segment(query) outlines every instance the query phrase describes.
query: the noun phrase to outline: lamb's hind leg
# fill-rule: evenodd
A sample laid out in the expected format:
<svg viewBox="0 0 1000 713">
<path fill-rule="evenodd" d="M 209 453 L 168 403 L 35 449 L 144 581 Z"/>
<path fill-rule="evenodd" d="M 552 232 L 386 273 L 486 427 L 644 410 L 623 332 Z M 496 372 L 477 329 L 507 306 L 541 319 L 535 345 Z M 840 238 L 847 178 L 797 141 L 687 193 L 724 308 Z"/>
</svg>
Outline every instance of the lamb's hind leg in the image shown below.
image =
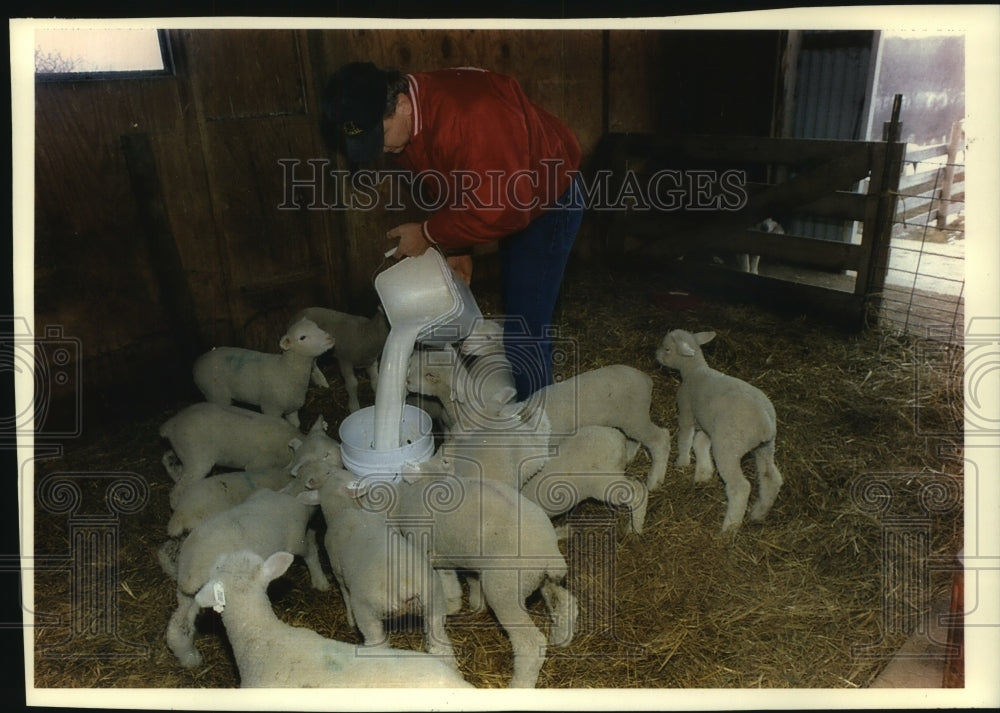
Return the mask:
<svg viewBox="0 0 1000 713">
<path fill-rule="evenodd" d="M 615 507 L 625 507 L 629 509 L 631 530 L 635 533 L 642 533 L 648 501 L 648 495 L 647 488 L 640 482 L 622 474 L 603 481 L 603 492 L 597 493 L 597 498 Z"/>
<path fill-rule="evenodd" d="M 549 644 L 556 646 L 566 646 L 572 641 L 578 612 L 578 604 L 575 596 L 564 587 L 550 579 L 546 579 L 541 588 L 541 593 L 552 620 L 548 640 Z"/>
<path fill-rule="evenodd" d="M 734 531 L 741 525 L 746 511 L 751 489 L 751 485 L 742 473 L 741 462 L 741 457 L 718 447 L 718 443 L 714 442 L 712 448 L 715 461 L 721 477 L 725 484 L 727 500 L 727 508 L 722 527 L 722 533 Z"/>
<path fill-rule="evenodd" d="M 422 595 L 425 603 L 424 618 L 426 648 L 429 653 L 447 658 L 451 664 L 457 668 L 453 647 L 446 631 L 446 616 L 449 606 L 444 584 L 444 579 L 428 566 L 425 573 L 426 590 Z"/>
<path fill-rule="evenodd" d="M 646 482 L 646 486 L 649 491 L 653 491 L 663 483 L 670 456 L 671 438 L 668 430 L 657 426 L 650 421 L 642 429 L 630 431 L 626 435 L 641 442 L 649 451 L 651 463 Z"/>
<path fill-rule="evenodd" d="M 354 371 L 354 366 L 346 361 L 338 361 L 340 372 L 345 383 L 345 387 L 348 397 L 348 407 L 350 412 L 354 412 L 360 409 L 360 405 L 358 395 L 358 380 Z"/>
<path fill-rule="evenodd" d="M 382 617 L 382 612 L 373 609 L 370 602 L 366 601 L 353 611 L 353 617 L 358 629 L 362 634 L 365 646 L 377 647 L 388 644 L 388 639 Z"/>
<path fill-rule="evenodd" d="M 378 367 L 379 363 L 376 359 L 373 363 L 366 368 L 366 372 L 368 376 L 370 384 L 370 387 L 373 393 L 377 392 L 378 375 Z"/>
<path fill-rule="evenodd" d="M 695 452 L 696 462 L 694 477 L 694 483 L 704 483 L 710 480 L 715 470 L 711 453 L 711 440 L 707 433 L 699 430 L 695 434 L 693 444 L 693 448 Z"/>
<path fill-rule="evenodd" d="M 774 462 L 774 441 L 769 441 L 758 448 L 754 453 L 758 483 L 758 497 L 750 513 L 750 520 L 758 522 L 763 520 L 771 509 L 783 482 L 782 476 Z"/>
<path fill-rule="evenodd" d="M 509 688 L 534 688 L 546 654 L 546 637 L 538 630 L 524 607 L 524 597 L 521 592 L 520 580 L 527 573 L 507 570 L 486 570 L 481 573 L 481 581 L 486 602 L 507 634 L 513 651 L 513 674 Z"/>
<path fill-rule="evenodd" d="M 304 556 L 310 575 L 312 585 L 316 590 L 325 591 L 329 589 L 330 585 L 322 568 L 319 557 L 319 549 L 315 530 L 310 528 L 306 532 L 306 548 Z"/>
<path fill-rule="evenodd" d="M 178 607 L 171 617 L 166 633 L 166 637 L 168 646 L 178 659 L 181 665 L 185 667 L 192 667 L 199 666 L 202 662 L 202 657 L 194 645 L 195 623 L 199 609 L 193 598 L 178 590 L 177 595 Z"/>
</svg>

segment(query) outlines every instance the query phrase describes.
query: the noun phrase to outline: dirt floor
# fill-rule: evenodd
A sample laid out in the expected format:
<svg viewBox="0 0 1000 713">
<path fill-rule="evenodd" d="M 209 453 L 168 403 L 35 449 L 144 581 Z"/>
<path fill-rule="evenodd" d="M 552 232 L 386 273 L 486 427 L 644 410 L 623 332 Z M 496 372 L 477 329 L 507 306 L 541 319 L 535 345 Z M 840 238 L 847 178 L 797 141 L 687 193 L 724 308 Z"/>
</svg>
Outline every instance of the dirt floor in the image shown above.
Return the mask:
<svg viewBox="0 0 1000 713">
<path fill-rule="evenodd" d="M 869 686 L 929 608 L 950 586 L 954 555 L 962 546 L 962 349 L 953 345 L 879 331 L 845 334 L 816 321 L 676 291 L 650 271 L 615 272 L 575 266 L 568 274 L 558 316 L 558 377 L 613 363 L 628 363 L 654 378 L 653 420 L 675 432 L 677 375 L 655 363 L 654 351 L 667 330 L 677 328 L 718 333 L 704 349 L 710 365 L 755 384 L 773 400 L 778 419 L 777 462 L 786 482 L 764 524 L 746 525 L 732 538 L 719 535 L 726 499 L 720 479 L 696 488 L 690 470 L 669 466 L 665 485 L 651 494 L 644 533 L 627 533 L 625 515 L 588 502 L 574 512 L 565 551 L 570 568 L 568 585 L 581 602 L 576 635 L 568 647 L 549 650 L 537 684 L 545 688 L 818 688 L 851 689 Z M 166 539 L 169 481 L 160 461 L 166 446 L 157 433 L 160 424 L 186 402 L 155 413 L 139 413 L 130 427 L 90 431 L 60 457 L 35 461 L 34 684 L 41 688 L 224 688 L 238 686 L 239 678 L 220 620 L 211 610 L 201 614 L 196 642 L 206 661 L 199 669 L 183 669 L 165 645 L 164 632 L 175 603 L 174 583 L 158 565 L 156 551 Z M 449 629 L 464 676 L 478 687 L 504 687 L 512 669 L 509 643 L 487 610 L 450 616 Z M 344 641 L 360 642 L 359 634 L 347 625 L 339 591 L 314 592 L 301 562 L 269 590 L 275 610 L 283 620 Z M 325 367 L 332 389 L 312 388 L 301 418 L 306 427 L 320 413 L 334 426 L 347 414 L 343 384 L 333 364 Z M 420 631 L 402 629 L 391 634 L 395 646 L 421 648 Z M 527 603 L 539 627 L 547 628 L 545 609 L 537 596 Z M 642 451 L 628 471 L 642 479 L 650 462 Z M 476 294 L 485 315 L 496 312 L 492 295 Z M 374 398 L 362 378 L 362 404 Z"/>
</svg>

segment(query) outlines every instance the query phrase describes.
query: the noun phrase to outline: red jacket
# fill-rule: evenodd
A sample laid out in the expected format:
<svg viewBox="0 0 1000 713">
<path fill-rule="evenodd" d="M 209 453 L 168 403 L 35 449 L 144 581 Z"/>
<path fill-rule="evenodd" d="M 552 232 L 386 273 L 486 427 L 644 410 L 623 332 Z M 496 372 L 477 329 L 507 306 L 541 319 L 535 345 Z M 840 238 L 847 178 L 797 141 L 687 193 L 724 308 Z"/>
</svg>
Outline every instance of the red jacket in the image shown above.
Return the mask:
<svg viewBox="0 0 1000 713">
<path fill-rule="evenodd" d="M 411 140 L 402 153 L 395 158 L 399 166 L 416 174 L 433 171 L 419 180 L 435 199 L 435 209 L 423 226 L 425 237 L 447 249 L 496 240 L 521 230 L 566 191 L 572 178 L 567 172 L 578 170 L 582 150 L 573 132 L 555 116 L 532 103 L 515 80 L 502 74 L 471 68 L 408 74 L 414 117 Z"/>
</svg>

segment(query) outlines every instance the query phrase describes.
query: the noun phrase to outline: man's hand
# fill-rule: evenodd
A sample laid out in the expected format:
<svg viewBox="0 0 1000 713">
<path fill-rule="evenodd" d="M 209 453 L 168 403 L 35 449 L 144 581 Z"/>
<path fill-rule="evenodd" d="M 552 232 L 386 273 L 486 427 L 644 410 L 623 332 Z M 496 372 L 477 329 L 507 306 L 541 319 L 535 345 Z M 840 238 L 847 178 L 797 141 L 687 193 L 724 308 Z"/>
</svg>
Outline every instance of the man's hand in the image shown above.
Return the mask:
<svg viewBox="0 0 1000 713">
<path fill-rule="evenodd" d="M 386 234 L 387 239 L 399 239 L 394 257 L 418 256 L 423 254 L 430 245 L 423 235 L 421 223 L 406 223 L 389 230 Z"/>
<path fill-rule="evenodd" d="M 406 223 L 389 230 L 386 234 L 387 238 L 400 240 L 392 256 L 398 258 L 421 255 L 431 246 L 423 234 L 422 225 L 418 223 Z M 447 263 L 451 266 L 466 284 L 470 284 L 473 266 L 471 255 L 454 255 L 446 258 Z"/>
<path fill-rule="evenodd" d="M 471 279 L 473 266 L 472 255 L 454 255 L 446 258 L 446 262 L 450 265 L 467 285 L 471 284 Z"/>
</svg>

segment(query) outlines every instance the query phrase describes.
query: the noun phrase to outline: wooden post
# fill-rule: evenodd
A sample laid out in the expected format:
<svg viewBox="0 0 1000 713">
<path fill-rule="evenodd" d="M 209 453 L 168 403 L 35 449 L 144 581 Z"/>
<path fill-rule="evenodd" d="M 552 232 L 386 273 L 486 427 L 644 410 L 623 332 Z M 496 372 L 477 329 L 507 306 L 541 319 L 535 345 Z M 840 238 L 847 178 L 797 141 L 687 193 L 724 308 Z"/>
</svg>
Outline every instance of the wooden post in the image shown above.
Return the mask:
<svg viewBox="0 0 1000 713">
<path fill-rule="evenodd" d="M 867 243 L 868 260 L 867 269 L 857 277 L 855 295 L 868 303 L 873 311 L 877 312 L 881 305 L 881 293 L 884 287 L 889 258 L 891 232 L 895 214 L 899 181 L 906 144 L 898 142 L 901 132 L 900 114 L 902 95 L 896 94 L 894 100 L 890 121 L 883 125 L 883 138 L 885 148 L 880 165 L 873 167 L 869 195 L 875 198 L 875 209 L 866 217 L 862 244 Z"/>
<path fill-rule="evenodd" d="M 149 135 L 144 133 L 122 135 L 121 145 L 147 242 L 152 258 L 152 264 L 159 280 L 168 327 L 173 335 L 177 354 L 184 358 L 193 357 L 204 350 L 205 341 L 198 330 L 197 314 L 189 282 L 181 260 L 171 228 Z"/>
<path fill-rule="evenodd" d="M 595 168 L 590 177 L 594 185 L 607 185 L 609 195 L 604 199 L 610 203 L 619 191 L 629 167 L 628 152 L 628 134 L 606 133 L 603 138 L 596 153 L 600 156 L 593 163 Z M 612 262 L 622 260 L 626 249 L 626 237 L 629 231 L 628 224 L 628 215 L 622 210 L 598 210 L 591 212 L 599 217 L 599 224 L 604 233 L 601 237 L 601 250 L 605 258 Z M 610 171 L 610 179 L 602 183 L 597 173 L 602 170 Z"/>
<path fill-rule="evenodd" d="M 953 572 L 950 613 L 947 629 L 948 633 L 945 669 L 943 674 L 942 687 L 947 688 L 963 688 L 965 684 L 964 631 L 964 589 L 963 550 L 957 556 L 957 569 Z"/>
<path fill-rule="evenodd" d="M 947 220 L 950 210 L 950 205 L 957 155 L 960 146 L 964 144 L 964 122 L 960 120 L 953 123 L 949 140 L 946 163 L 941 182 L 941 187 L 935 200 L 936 204 L 936 227 L 940 230 L 946 228 Z"/>
<path fill-rule="evenodd" d="M 602 53 L 601 60 L 601 135 L 606 137 L 610 131 L 610 73 L 611 69 L 610 58 L 610 30 L 603 30 L 601 38 L 601 49 Z"/>
</svg>

